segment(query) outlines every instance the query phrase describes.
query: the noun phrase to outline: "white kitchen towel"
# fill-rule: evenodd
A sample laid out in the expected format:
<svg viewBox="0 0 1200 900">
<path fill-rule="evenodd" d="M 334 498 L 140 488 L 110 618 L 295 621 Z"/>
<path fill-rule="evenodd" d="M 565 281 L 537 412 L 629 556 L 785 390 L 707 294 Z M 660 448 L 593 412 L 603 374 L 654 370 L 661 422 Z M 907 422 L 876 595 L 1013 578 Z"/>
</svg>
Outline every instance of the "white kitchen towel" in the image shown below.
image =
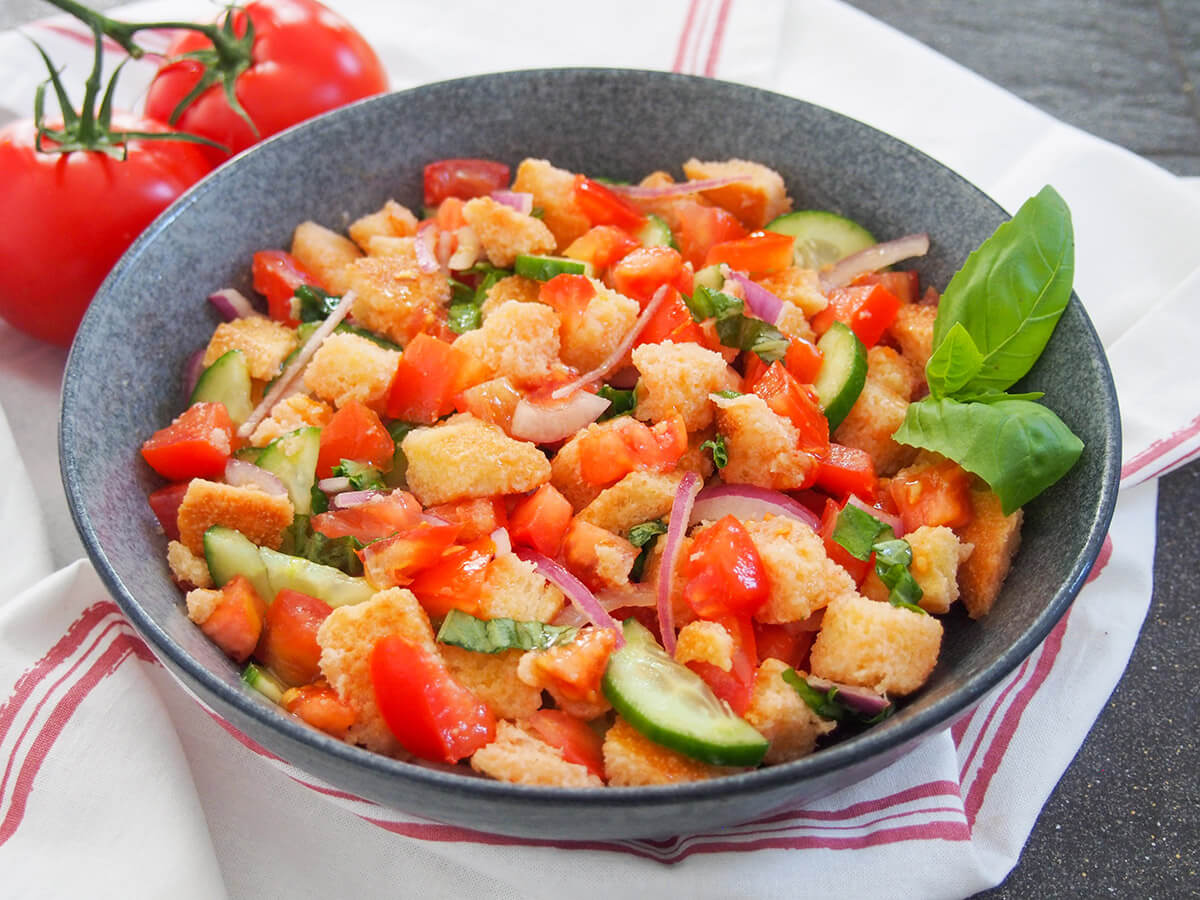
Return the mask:
<svg viewBox="0 0 1200 900">
<path fill-rule="evenodd" d="M 205 710 L 154 663 L 85 562 L 50 571 L 79 554 L 53 474 L 55 395 L 63 357 L 0 325 L 0 404 L 14 426 L 15 445 L 0 428 L 0 456 L 17 485 L 24 465 L 35 489 L 13 488 L 0 515 L 0 558 L 30 587 L 0 604 L 0 863 L 7 896 L 173 896 L 453 896 L 540 897 L 683 893 L 693 896 L 964 896 L 1000 881 L 1015 862 L 1045 799 L 1078 748 L 1125 666 L 1151 596 L 1157 476 L 1200 450 L 1200 391 L 1186 351 L 1196 346 L 1192 311 L 1200 297 L 1200 250 L 1184 238 L 1200 232 L 1200 204 L 1179 180 L 1126 152 L 1062 124 L 882 24 L 832 0 L 783 4 L 701 0 L 589 7 L 515 0 L 500 15 L 483 2 L 395 3 L 344 0 L 336 4 L 376 45 L 397 88 L 475 72 L 554 65 L 617 65 L 691 72 L 754 84 L 831 106 L 908 140 L 966 175 L 1011 210 L 1043 184 L 1054 183 L 1073 209 L 1077 236 L 1077 287 L 1110 352 L 1123 410 L 1125 478 L 1111 533 L 1087 587 L 1049 639 L 970 715 L 880 774 L 828 798 L 756 823 L 668 840 L 569 844 L 515 840 L 427 822 L 344 794 L 264 753 Z M 0 106 L 21 112 L 41 75 L 23 37 L 0 34 Z M 88 52 L 70 20 L 58 19 L 26 28 L 79 78 Z M 212 8 L 195 0 L 167 0 L 130 7 L 129 17 L 204 15 Z M 122 100 L 135 104 L 154 68 L 145 64 L 128 70 Z M 872 46 L 872 54 L 846 54 L 845 46 Z M 1179 354 L 1162 352 L 1164 332 Z"/>
</svg>

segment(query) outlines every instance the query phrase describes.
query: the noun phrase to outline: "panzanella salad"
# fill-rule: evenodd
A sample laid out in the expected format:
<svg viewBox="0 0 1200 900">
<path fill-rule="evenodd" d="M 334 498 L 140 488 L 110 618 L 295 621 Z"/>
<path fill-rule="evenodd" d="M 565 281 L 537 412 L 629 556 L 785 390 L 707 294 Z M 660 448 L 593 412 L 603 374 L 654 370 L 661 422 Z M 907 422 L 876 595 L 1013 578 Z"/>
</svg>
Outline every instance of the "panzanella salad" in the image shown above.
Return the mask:
<svg viewBox="0 0 1200 900">
<path fill-rule="evenodd" d="M 1023 505 L 1070 469 L 1083 445 L 1034 395 L 1006 393 L 1039 356 L 1070 296 L 1074 244 L 1066 205 L 1047 187 L 971 255 L 943 293 L 897 265 L 928 251 L 928 235 L 876 236 L 830 211 L 794 210 L 781 176 L 759 163 L 687 160 L 682 181 L 656 171 L 635 185 L 612 183 L 528 158 L 516 168 L 486 160 L 443 160 L 427 166 L 421 215 L 393 201 L 353 222 L 346 236 L 310 221 L 296 227 L 289 250 L 264 249 L 251 260 L 255 300 L 226 288 L 208 298 L 225 319 L 190 361 L 187 410 L 142 445 L 144 460 L 169 482 L 149 498 L 168 538 L 167 561 L 194 623 L 244 669 L 245 683 L 313 727 L 381 754 L 453 765 L 507 782 L 564 786 L 643 785 L 696 780 L 797 759 L 883 718 L 928 680 L 938 661 L 945 613 L 988 614 L 1019 544 Z"/>
</svg>

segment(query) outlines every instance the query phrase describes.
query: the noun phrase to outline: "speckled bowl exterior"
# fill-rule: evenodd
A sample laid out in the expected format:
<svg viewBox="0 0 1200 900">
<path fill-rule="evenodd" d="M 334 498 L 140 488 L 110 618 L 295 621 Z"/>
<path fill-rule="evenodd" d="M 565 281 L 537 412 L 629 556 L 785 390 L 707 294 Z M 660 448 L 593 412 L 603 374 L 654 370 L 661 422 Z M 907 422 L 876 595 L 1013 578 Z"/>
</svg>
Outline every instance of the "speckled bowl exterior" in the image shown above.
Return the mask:
<svg viewBox="0 0 1200 900">
<path fill-rule="evenodd" d="M 60 438 L 62 473 L 73 516 L 92 560 L 122 609 L 165 665 L 206 704 L 263 747 L 345 791 L 438 821 L 512 835 L 561 839 L 652 837 L 720 827 L 841 788 L 879 770 L 971 708 L 1038 645 L 1068 608 L 1099 552 L 1116 500 L 1121 434 L 1113 383 L 1100 342 L 1077 297 L 1073 297 L 1044 356 L 1017 389 L 1036 389 L 1087 446 L 1069 475 L 1027 507 L 1022 549 L 992 614 L 978 623 L 950 614 L 940 661 L 928 685 L 895 716 L 865 733 L 796 762 L 709 782 L 661 787 L 591 790 L 521 787 L 410 765 L 343 744 L 286 717 L 241 684 L 237 668 L 191 624 L 164 562 L 164 539 L 144 498 L 162 483 L 138 456 L 139 443 L 181 411 L 184 359 L 204 343 L 217 320 L 204 296 L 222 286 L 249 290 L 251 254 L 260 249 L 288 245 L 293 226 L 308 218 L 338 229 L 391 198 L 419 209 L 423 164 L 445 157 L 488 157 L 514 164 L 532 155 L 566 168 L 630 180 L 658 168 L 676 172 L 683 160 L 738 157 L 760 161 L 782 173 L 797 208 L 825 208 L 852 218 L 882 237 L 928 230 L 933 248 L 918 264 L 923 280 L 940 287 L 1006 216 L 992 200 L 928 156 L 861 123 L 791 98 L 717 81 L 652 72 L 574 69 L 507 73 L 441 83 L 364 101 L 290 130 L 246 152 L 192 189 L 150 227 L 113 270 L 89 310 L 70 354 L 63 392 Z"/>
</svg>

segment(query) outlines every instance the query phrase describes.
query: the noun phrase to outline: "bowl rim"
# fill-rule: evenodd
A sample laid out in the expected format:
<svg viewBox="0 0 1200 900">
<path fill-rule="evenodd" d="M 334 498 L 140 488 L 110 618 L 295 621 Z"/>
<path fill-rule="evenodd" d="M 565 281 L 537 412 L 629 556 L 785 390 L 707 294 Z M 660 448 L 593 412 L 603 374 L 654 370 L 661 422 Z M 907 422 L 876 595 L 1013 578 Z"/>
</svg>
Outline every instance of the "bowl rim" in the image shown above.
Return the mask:
<svg viewBox="0 0 1200 900">
<path fill-rule="evenodd" d="M 1088 353 L 1099 359 L 1105 399 L 1103 411 L 1111 420 L 1102 451 L 1106 455 L 1096 511 L 1087 540 L 1068 575 L 1027 628 L 1005 651 L 945 696 L 884 732 L 874 728 L 801 759 L 703 781 L 668 785 L 596 789 L 518 785 L 410 763 L 340 741 L 286 716 L 215 674 L 170 637 L 144 609 L 110 563 L 88 514 L 74 447 L 76 423 L 67 416 L 79 391 L 84 348 L 99 319 L 99 302 L 90 305 L 68 355 L 61 394 L 59 428 L 60 472 L 72 519 L 88 555 L 110 594 L 151 648 L 182 683 L 180 672 L 224 703 L 266 729 L 348 765 L 432 788 L 477 795 L 479 799 L 540 806 L 549 801 L 560 807 L 645 807 L 703 798 L 710 800 L 799 784 L 914 745 L 967 712 L 1029 657 L 1065 614 L 1101 552 L 1115 508 L 1120 472 L 1121 433 L 1116 388 L 1100 339 L 1078 296 L 1073 291 L 1070 302 L 1082 317 Z M 475 82 L 511 78 L 604 77 L 661 80 L 667 83 L 704 82 L 747 94 L 768 95 L 847 121 L 915 155 L 959 180 L 1006 219 L 1010 215 L 978 186 L 936 159 L 904 141 L 853 117 L 802 99 L 766 89 L 716 79 L 653 70 L 595 67 L 559 67 L 512 70 L 447 79 L 367 98 L 288 128 L 233 157 L 183 193 L 140 235 L 112 269 L 95 296 L 107 299 L 141 254 L 174 220 L 236 171 L 235 161 L 266 152 L 300 132 L 323 127 L 323 122 L 360 106 L 400 103 L 410 94 Z"/>
</svg>

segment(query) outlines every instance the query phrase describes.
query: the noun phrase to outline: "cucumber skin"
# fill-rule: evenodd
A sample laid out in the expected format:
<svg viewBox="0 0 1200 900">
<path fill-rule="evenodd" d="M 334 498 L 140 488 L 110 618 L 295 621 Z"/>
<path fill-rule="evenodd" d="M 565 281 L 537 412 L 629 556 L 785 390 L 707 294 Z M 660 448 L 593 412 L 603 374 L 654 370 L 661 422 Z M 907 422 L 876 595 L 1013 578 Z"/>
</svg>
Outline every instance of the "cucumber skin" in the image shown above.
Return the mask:
<svg viewBox="0 0 1200 900">
<path fill-rule="evenodd" d="M 827 396 L 835 388 L 825 380 L 825 363 L 814 385 L 829 423 L 831 433 L 842 423 L 859 397 L 865 384 L 868 366 L 866 348 L 850 328 L 843 323 L 835 321 L 816 344 L 823 354 L 827 365 L 831 357 L 830 351 L 846 342 L 853 341 L 850 345 L 853 356 L 849 373 L 832 397 Z"/>
<path fill-rule="evenodd" d="M 253 410 L 251 399 L 251 381 L 244 353 L 237 349 L 231 349 L 219 357 L 200 374 L 188 403 L 205 402 L 222 402 L 233 423 L 238 426 L 247 419 Z"/>
<path fill-rule="evenodd" d="M 561 257 L 540 256 L 521 254 L 516 257 L 513 270 L 520 275 L 541 282 L 547 281 L 560 274 L 580 274 L 592 277 L 591 264 L 582 261 Z"/>
<path fill-rule="evenodd" d="M 238 574 L 246 576 L 265 603 L 269 604 L 275 598 L 265 565 L 262 560 L 257 546 L 238 531 L 219 525 L 212 525 L 206 531 L 203 538 L 205 559 L 217 587 L 221 587 Z"/>
<path fill-rule="evenodd" d="M 319 452 L 320 428 L 310 426 L 285 434 L 271 442 L 257 459 L 256 464 L 280 478 L 287 490 L 296 515 L 309 515 L 311 511 L 311 495 Z M 289 453 L 284 444 L 292 449 Z"/>
<path fill-rule="evenodd" d="M 853 220 L 825 210 L 801 210 L 781 215 L 765 226 L 765 230 L 796 237 L 796 264 L 810 266 L 813 262 L 804 256 L 805 247 L 816 242 L 836 248 L 836 254 L 828 259 L 816 260 L 821 263 L 830 263 L 877 243 L 877 239 L 865 228 Z"/>
</svg>

